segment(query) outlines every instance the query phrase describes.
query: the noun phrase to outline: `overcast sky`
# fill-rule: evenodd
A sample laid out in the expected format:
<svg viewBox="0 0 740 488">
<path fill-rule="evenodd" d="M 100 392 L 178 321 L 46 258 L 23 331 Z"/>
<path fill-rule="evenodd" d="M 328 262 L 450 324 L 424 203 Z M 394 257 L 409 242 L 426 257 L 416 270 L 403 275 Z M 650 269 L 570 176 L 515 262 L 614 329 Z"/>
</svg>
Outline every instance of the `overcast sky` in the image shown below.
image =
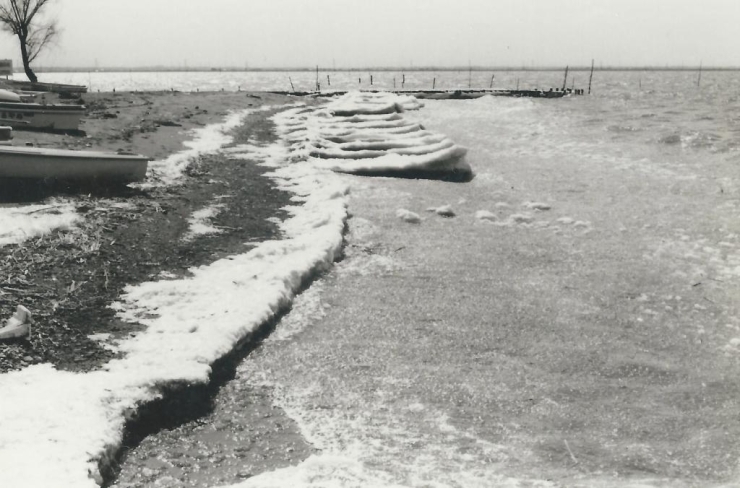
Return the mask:
<svg viewBox="0 0 740 488">
<path fill-rule="evenodd" d="M 588 65 L 593 57 L 602 65 L 669 65 L 740 66 L 740 0 L 56 0 L 48 11 L 57 17 L 62 31 L 57 44 L 37 60 L 36 67 L 85 67 L 184 66 L 287 67 L 446 66 L 457 66 Z M 16 40 L 7 34 L 0 36 L 1 57 L 11 58 L 17 63 L 20 58 Z"/>
</svg>

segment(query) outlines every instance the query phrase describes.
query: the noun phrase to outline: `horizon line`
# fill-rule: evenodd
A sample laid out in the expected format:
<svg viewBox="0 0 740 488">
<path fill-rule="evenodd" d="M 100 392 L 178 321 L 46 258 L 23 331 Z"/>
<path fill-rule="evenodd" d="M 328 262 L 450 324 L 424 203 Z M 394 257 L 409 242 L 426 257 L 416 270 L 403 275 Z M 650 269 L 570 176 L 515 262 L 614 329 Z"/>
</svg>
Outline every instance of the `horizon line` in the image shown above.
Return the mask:
<svg viewBox="0 0 740 488">
<path fill-rule="evenodd" d="M 435 66 L 402 67 L 380 66 L 358 67 L 338 67 L 324 68 L 320 66 L 306 67 L 248 67 L 226 66 L 220 67 L 198 66 L 189 67 L 179 66 L 150 65 L 146 66 L 114 67 L 97 67 L 75 66 L 49 67 L 39 66 L 31 69 L 38 73 L 63 72 L 144 72 L 162 71 L 173 72 L 316 72 L 371 72 L 406 71 L 410 72 L 423 71 L 563 71 L 567 67 L 569 71 L 588 71 L 592 69 L 591 65 L 583 66 Z M 740 70 L 740 66 L 701 66 L 670 65 L 658 66 L 653 65 L 631 66 L 617 66 L 613 65 L 599 66 L 594 65 L 593 71 L 736 71 Z M 14 67 L 14 73 L 24 74 L 23 68 Z"/>
</svg>

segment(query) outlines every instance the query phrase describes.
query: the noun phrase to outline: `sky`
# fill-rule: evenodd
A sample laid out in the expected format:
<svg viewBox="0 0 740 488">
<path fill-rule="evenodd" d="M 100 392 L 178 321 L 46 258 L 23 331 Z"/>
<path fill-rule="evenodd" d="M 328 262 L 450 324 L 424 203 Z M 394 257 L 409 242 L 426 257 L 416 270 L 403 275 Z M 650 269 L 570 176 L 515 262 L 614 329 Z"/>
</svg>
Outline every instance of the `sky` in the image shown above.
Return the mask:
<svg viewBox="0 0 740 488">
<path fill-rule="evenodd" d="M 296 67 L 332 67 L 509 66 L 587 66 L 593 59 L 602 66 L 740 66 L 740 1 L 732 0 L 53 0 L 46 13 L 57 18 L 62 32 L 56 44 L 38 58 L 35 67 Z M 0 57 L 13 59 L 18 67 L 20 56 L 16 39 L 6 33 L 0 35 Z"/>
</svg>

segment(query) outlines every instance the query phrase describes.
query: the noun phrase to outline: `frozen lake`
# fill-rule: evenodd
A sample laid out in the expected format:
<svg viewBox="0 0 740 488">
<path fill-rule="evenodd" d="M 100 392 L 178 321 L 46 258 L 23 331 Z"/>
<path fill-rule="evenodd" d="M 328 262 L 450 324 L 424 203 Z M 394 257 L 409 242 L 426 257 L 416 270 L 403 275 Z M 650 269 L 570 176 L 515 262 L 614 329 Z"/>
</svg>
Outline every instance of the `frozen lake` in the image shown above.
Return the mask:
<svg viewBox="0 0 740 488">
<path fill-rule="evenodd" d="M 218 477 L 219 483 L 240 486 L 358 487 L 363 486 L 453 487 L 573 486 L 727 486 L 737 482 L 740 327 L 740 244 L 738 152 L 740 113 L 734 73 L 708 73 L 699 89 L 691 73 L 609 73 L 594 96 L 554 100 L 487 98 L 469 101 L 431 101 L 409 116 L 465 146 L 477 177 L 469 183 L 341 176 L 351 189 L 347 257 L 299 299 L 270 340 L 242 363 L 233 386 L 225 391 L 208 422 L 225 422 L 260 392 L 296 424 L 314 455 L 292 467 L 262 474 L 242 483 Z M 407 224 L 395 215 L 402 208 L 421 214 L 421 224 Z M 425 210 L 450 204 L 457 215 L 447 219 Z M 177 436 L 171 441 L 187 444 L 189 438 Z"/>
</svg>

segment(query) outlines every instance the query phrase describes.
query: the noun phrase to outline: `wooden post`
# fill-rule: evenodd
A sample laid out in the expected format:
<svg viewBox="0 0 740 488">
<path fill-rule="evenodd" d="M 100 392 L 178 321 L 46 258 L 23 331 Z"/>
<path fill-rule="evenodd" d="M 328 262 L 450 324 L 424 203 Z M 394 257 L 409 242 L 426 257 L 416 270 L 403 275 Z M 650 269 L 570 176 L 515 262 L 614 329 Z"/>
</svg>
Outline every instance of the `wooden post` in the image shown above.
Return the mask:
<svg viewBox="0 0 740 488">
<path fill-rule="evenodd" d="M 433 85 L 432 89 L 434 90 L 436 87 L 436 77 L 434 77 L 433 80 Z"/>
<path fill-rule="evenodd" d="M 593 74 L 594 68 L 594 61 L 592 58 L 592 63 L 590 73 L 588 91 L 589 96 L 591 93 L 591 87 Z"/>
<path fill-rule="evenodd" d="M 373 85 L 373 75 L 370 75 L 370 85 Z"/>
<path fill-rule="evenodd" d="M 572 84 L 571 88 L 572 92 L 574 90 L 575 82 L 575 77 L 573 77 L 572 80 Z"/>
<path fill-rule="evenodd" d="M 319 68 L 317 64 L 316 69 L 316 91 L 318 92 L 320 91 L 319 74 Z"/>
<path fill-rule="evenodd" d="M 404 87 L 405 83 L 405 74 L 406 73 L 402 74 L 402 88 Z"/>
<path fill-rule="evenodd" d="M 566 66 L 564 78 L 562 89 L 562 91 L 565 91 L 567 82 L 568 72 L 569 68 L 570 67 Z"/>
<path fill-rule="evenodd" d="M 327 73 L 327 86 L 331 86 L 330 81 L 330 77 Z"/>
<path fill-rule="evenodd" d="M 697 87 L 699 87 L 701 82 L 702 66 L 703 61 L 700 61 L 699 72 L 697 82 Z"/>
<path fill-rule="evenodd" d="M 291 79 L 289 75 L 289 80 L 291 87 L 292 91 L 295 92 L 295 89 Z"/>
<path fill-rule="evenodd" d="M 468 87 L 470 90 L 472 83 L 472 66 L 469 61 L 469 79 Z"/>
<path fill-rule="evenodd" d="M 495 77 L 495 74 L 492 74 L 492 75 L 489 88 L 492 89 L 493 82 Z"/>
</svg>

